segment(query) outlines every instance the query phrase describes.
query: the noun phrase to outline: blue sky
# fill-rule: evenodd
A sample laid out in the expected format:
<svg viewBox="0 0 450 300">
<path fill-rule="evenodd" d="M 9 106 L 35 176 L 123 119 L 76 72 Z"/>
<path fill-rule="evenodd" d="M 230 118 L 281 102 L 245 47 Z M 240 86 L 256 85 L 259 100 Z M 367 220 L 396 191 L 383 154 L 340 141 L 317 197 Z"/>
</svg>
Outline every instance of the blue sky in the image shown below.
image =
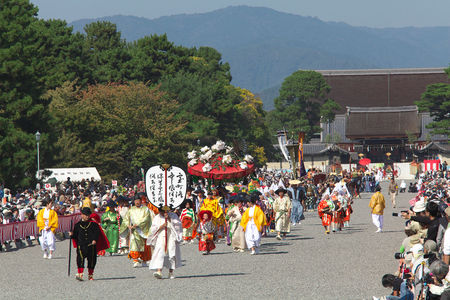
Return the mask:
<svg viewBox="0 0 450 300">
<path fill-rule="evenodd" d="M 47 19 L 51 18 L 64 19 L 69 22 L 83 18 L 92 18 L 122 14 L 151 18 L 186 13 L 199 13 L 206 12 L 232 5 L 243 5 L 269 7 L 276 10 L 304 16 L 313 16 L 325 21 L 345 22 L 351 25 L 374 27 L 399 27 L 414 26 L 418 27 L 431 26 L 450 26 L 450 0 L 444 0 L 321 0 L 199 0 L 165 0 L 161 1 L 147 0 L 30 0 L 40 8 L 39 17 Z"/>
</svg>

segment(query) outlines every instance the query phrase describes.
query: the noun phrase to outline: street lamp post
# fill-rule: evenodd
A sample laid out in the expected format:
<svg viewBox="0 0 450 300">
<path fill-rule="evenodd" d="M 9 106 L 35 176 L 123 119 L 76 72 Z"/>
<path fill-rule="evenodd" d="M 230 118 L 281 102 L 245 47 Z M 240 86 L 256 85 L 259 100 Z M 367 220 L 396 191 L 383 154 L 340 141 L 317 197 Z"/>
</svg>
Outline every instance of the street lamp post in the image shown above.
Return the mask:
<svg viewBox="0 0 450 300">
<path fill-rule="evenodd" d="M 37 176 L 39 180 L 40 177 L 40 169 L 39 152 L 39 144 L 41 135 L 38 130 L 35 134 L 36 141 L 37 145 Z"/>
</svg>

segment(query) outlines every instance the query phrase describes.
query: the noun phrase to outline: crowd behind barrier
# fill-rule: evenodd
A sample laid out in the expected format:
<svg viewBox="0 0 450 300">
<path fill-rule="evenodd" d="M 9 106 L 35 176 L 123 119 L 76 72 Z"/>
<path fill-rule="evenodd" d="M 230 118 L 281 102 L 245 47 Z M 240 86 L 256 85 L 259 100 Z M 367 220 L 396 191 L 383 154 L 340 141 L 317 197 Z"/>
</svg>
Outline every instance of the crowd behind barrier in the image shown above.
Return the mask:
<svg viewBox="0 0 450 300">
<path fill-rule="evenodd" d="M 39 233 L 36 220 L 31 220 L 27 221 L 16 222 L 7 224 L 0 224 L 0 243 L 7 241 L 13 241 L 19 239 L 25 239 L 31 236 L 36 237 Z M 57 232 L 65 233 L 70 231 L 75 223 L 77 223 L 81 218 L 81 213 L 75 213 L 75 214 L 60 216 L 58 218 L 58 227 L 56 231 Z"/>
</svg>

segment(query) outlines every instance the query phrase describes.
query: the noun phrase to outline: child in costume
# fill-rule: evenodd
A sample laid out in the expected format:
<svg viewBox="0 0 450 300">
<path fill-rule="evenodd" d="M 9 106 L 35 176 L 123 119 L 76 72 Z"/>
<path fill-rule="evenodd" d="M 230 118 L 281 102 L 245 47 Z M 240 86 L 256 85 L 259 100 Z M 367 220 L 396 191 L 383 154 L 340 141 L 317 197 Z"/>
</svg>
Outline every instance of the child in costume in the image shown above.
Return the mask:
<svg viewBox="0 0 450 300">
<path fill-rule="evenodd" d="M 215 247 L 214 240 L 213 242 L 214 236 L 214 226 L 212 222 L 212 212 L 208 210 L 202 210 L 199 214 L 199 220 L 200 222 L 198 227 L 199 241 L 199 251 L 203 251 L 203 255 L 208 255 Z"/>
<path fill-rule="evenodd" d="M 194 236 L 195 220 L 195 215 L 194 211 L 191 207 L 192 202 L 188 201 L 187 201 L 183 210 L 180 217 L 182 223 L 183 231 L 183 244 L 190 243 L 194 242 L 193 241 Z"/>
<path fill-rule="evenodd" d="M 344 225 L 344 227 L 349 227 L 350 217 L 352 212 L 353 212 L 351 204 L 352 204 L 352 199 L 348 199 L 347 202 L 347 208 L 345 210 L 345 215 L 343 219 Z"/>
<path fill-rule="evenodd" d="M 343 226 L 342 216 L 344 211 L 343 203 L 339 200 L 338 195 L 339 197 L 338 192 L 334 191 L 333 190 L 331 197 L 332 202 L 333 200 L 334 205 L 334 209 L 332 217 L 332 231 L 335 232 L 338 230 L 341 231 Z"/>
<path fill-rule="evenodd" d="M 85 259 L 88 259 L 88 270 L 89 280 L 93 280 L 93 275 L 97 260 L 97 252 L 109 248 L 109 243 L 100 226 L 94 221 L 90 220 L 91 210 L 89 207 L 83 207 L 81 211 L 81 220 L 75 224 L 73 232 L 69 232 L 72 239 L 73 245 L 77 250 L 77 262 L 78 272 L 76 275 L 76 280 L 82 281 L 84 269 Z"/>
</svg>

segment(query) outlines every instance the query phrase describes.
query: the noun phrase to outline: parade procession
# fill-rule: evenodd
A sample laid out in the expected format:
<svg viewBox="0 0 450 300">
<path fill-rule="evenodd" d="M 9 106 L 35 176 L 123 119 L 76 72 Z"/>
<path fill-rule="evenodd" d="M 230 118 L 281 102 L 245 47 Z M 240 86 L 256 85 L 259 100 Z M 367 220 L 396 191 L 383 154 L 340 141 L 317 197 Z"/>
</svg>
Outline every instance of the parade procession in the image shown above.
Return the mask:
<svg viewBox="0 0 450 300">
<path fill-rule="evenodd" d="M 447 0 L 423 1 L 298 1 L 208 0 L 186 1 L 122 1 L 0 0 L 0 253 L 0 299 L 234 299 L 419 300 L 450 299 L 450 44 L 450 4 Z"/>
</svg>

